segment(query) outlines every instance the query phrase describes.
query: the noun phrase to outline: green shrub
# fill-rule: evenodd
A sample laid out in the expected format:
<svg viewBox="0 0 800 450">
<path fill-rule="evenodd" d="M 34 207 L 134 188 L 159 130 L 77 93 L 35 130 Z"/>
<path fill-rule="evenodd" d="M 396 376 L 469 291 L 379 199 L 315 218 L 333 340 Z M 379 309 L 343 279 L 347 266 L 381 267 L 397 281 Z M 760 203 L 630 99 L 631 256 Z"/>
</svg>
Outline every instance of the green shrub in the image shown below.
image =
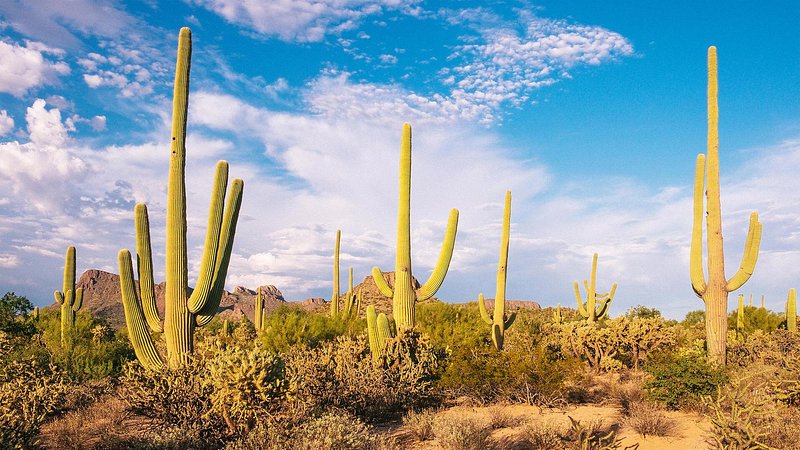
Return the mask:
<svg viewBox="0 0 800 450">
<path fill-rule="evenodd" d="M 645 369 L 653 378 L 645 383 L 644 387 L 650 399 L 658 401 L 673 409 L 681 408 L 699 400 L 700 396 L 714 394 L 719 386 L 728 381 L 725 369 L 711 366 L 707 361 L 703 352 L 695 351 L 688 351 L 675 354 L 663 354 L 646 362 Z"/>
<path fill-rule="evenodd" d="M 483 322 L 476 304 L 456 305 L 440 302 L 417 304 L 416 319 L 416 328 L 427 336 L 433 345 L 443 348 L 456 348 L 461 347 L 476 348 L 485 346 L 489 344 L 489 327 Z"/>
<path fill-rule="evenodd" d="M 258 339 L 263 345 L 265 349 L 277 353 L 288 351 L 294 345 L 301 345 L 314 348 L 339 336 L 360 334 L 366 327 L 365 320 L 346 321 L 337 319 L 333 319 L 324 314 L 312 313 L 296 307 L 283 305 L 276 309 L 269 314 L 264 322 L 263 329 L 258 335 Z"/>
<path fill-rule="evenodd" d="M 13 292 L 8 292 L 0 298 L 0 331 L 1 331 L 13 336 L 24 336 L 31 337 L 35 332 L 35 327 L 32 315 L 33 307 L 32 303 L 26 297 L 17 295 Z"/>
<path fill-rule="evenodd" d="M 765 308 L 750 306 L 744 306 L 744 334 L 748 335 L 757 330 L 765 332 L 770 332 L 778 329 L 779 326 L 784 320 L 783 316 Z M 734 310 L 729 313 L 728 322 L 728 330 L 736 330 L 737 320 L 737 310 Z"/>
</svg>

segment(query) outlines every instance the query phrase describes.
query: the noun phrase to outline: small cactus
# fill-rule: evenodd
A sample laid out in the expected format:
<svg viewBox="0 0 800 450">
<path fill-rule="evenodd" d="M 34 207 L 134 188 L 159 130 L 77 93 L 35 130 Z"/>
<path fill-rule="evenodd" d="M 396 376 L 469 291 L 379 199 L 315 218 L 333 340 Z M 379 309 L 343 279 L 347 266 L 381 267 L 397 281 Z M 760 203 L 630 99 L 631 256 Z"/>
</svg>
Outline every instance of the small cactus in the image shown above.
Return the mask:
<svg viewBox="0 0 800 450">
<path fill-rule="evenodd" d="M 556 324 L 559 324 L 563 322 L 563 320 L 560 303 L 559 303 L 556 308 L 556 309 L 553 313 L 553 319 Z"/>
<path fill-rule="evenodd" d="M 227 337 L 230 336 L 230 324 L 228 319 L 224 319 L 222 328 L 222 332 L 223 336 Z"/>
<path fill-rule="evenodd" d="M 75 289 L 76 268 L 75 270 L 76 251 L 74 246 L 69 246 L 66 252 L 63 281 L 63 291 L 55 291 L 54 296 L 56 301 L 61 307 L 61 342 L 62 346 L 67 348 L 71 347 L 72 343 L 76 313 L 82 307 L 83 295 L 83 289 Z"/>
<path fill-rule="evenodd" d="M 617 284 L 613 284 L 609 292 L 601 294 L 596 293 L 596 277 L 598 254 L 594 252 L 591 275 L 589 280 L 584 280 L 584 286 L 587 292 L 586 302 L 582 301 L 579 285 L 577 281 L 574 282 L 574 289 L 579 312 L 590 324 L 606 316 L 610 304 L 614 297 Z"/>
<path fill-rule="evenodd" d="M 40 311 L 38 306 L 35 306 L 33 310 L 33 318 L 34 320 L 38 320 L 40 316 Z"/>
<path fill-rule="evenodd" d="M 337 230 L 336 235 L 334 253 L 333 280 L 333 290 L 330 305 L 331 310 L 330 312 L 331 318 L 337 318 L 339 311 L 339 281 L 340 277 L 339 268 L 340 242 L 341 234 L 341 230 Z"/>
<path fill-rule="evenodd" d="M 260 332 L 265 326 L 267 313 L 264 307 L 264 299 L 262 295 L 262 291 L 260 287 L 257 290 L 256 298 L 254 304 L 255 308 L 254 315 L 254 321 L 255 331 Z"/>
<path fill-rule="evenodd" d="M 797 315 L 796 296 L 796 292 L 793 287 L 789 292 L 786 304 L 786 326 L 787 330 L 792 332 L 796 332 L 797 328 Z"/>
<path fill-rule="evenodd" d="M 387 339 L 391 338 L 391 330 L 389 325 L 388 319 L 384 313 L 376 314 L 375 306 L 369 305 L 366 309 L 366 314 L 369 344 L 372 357 L 374 362 L 378 363 L 386 346 Z"/>
<path fill-rule="evenodd" d="M 742 340 L 744 336 L 745 316 L 744 295 L 739 293 L 738 300 L 737 314 L 736 331 L 737 337 Z M 750 298 L 752 300 L 752 294 Z"/>
</svg>

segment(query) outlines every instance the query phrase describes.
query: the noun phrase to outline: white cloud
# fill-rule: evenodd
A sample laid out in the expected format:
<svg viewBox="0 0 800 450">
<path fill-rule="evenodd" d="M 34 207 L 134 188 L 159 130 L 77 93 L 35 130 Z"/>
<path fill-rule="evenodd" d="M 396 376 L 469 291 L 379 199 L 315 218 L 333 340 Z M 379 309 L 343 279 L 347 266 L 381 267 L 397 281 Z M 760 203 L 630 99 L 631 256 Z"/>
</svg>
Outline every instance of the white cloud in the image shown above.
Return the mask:
<svg viewBox="0 0 800 450">
<path fill-rule="evenodd" d="M 355 28 L 360 20 L 367 16 L 380 14 L 383 10 L 409 10 L 418 0 L 383 0 L 379 1 L 355 0 L 276 0 L 265 2 L 246 0 L 192 0 L 196 4 L 202 6 L 219 15 L 228 21 L 251 29 L 263 35 L 276 36 L 284 41 L 315 42 L 321 41 L 328 35 Z"/>
<path fill-rule="evenodd" d="M 18 97 L 22 96 L 30 90 L 45 84 L 51 84 L 60 76 L 70 73 L 69 66 L 59 59 L 63 54 L 62 50 L 50 48 L 41 43 L 26 41 L 25 46 L 0 40 L 0 92 L 5 92 Z"/>
<path fill-rule="evenodd" d="M 13 131 L 15 124 L 13 117 L 9 116 L 7 110 L 0 110 L 0 136 L 4 136 Z"/>
<path fill-rule="evenodd" d="M 20 260 L 14 255 L 4 254 L 0 254 L 0 267 L 8 269 L 8 268 L 12 268 L 18 266 Z"/>
</svg>

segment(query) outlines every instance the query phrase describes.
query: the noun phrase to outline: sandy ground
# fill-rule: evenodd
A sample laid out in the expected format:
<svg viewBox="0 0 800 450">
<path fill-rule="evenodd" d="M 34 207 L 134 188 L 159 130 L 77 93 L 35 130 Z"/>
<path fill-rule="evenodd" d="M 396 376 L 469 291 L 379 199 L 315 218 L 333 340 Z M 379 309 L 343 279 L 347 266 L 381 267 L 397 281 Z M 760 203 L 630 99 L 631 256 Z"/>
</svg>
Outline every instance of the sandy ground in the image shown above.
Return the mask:
<svg viewBox="0 0 800 450">
<path fill-rule="evenodd" d="M 641 450 L 710 450 L 716 448 L 709 444 L 709 436 L 710 422 L 701 416 L 679 412 L 666 412 L 667 416 L 676 422 L 675 430 L 670 437 L 643 436 L 624 424 L 618 407 L 591 405 L 570 406 L 562 409 L 541 409 L 537 407 L 525 405 L 510 405 L 506 406 L 472 407 L 458 407 L 443 411 L 439 414 L 456 414 L 462 417 L 470 415 L 487 420 L 494 414 L 498 414 L 491 409 L 500 409 L 504 415 L 513 417 L 508 426 L 496 429 L 492 434 L 492 440 L 502 448 L 514 449 L 519 446 L 514 444 L 519 442 L 523 427 L 531 423 L 568 429 L 570 425 L 570 417 L 585 425 L 594 422 L 601 422 L 603 429 L 613 429 L 618 431 L 617 437 L 622 438 L 619 449 L 634 448 Z M 405 441 L 405 447 L 415 450 L 437 450 L 443 448 L 434 440 L 418 442 L 409 437 L 407 431 L 401 427 L 395 430 L 392 434 Z"/>
</svg>

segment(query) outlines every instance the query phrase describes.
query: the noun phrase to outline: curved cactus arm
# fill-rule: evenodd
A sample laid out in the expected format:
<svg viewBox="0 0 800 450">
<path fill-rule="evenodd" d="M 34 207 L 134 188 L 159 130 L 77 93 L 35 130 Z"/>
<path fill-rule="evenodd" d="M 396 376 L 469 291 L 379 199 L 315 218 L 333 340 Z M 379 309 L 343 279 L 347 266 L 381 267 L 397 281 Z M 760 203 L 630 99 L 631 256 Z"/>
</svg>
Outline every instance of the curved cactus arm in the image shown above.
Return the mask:
<svg viewBox="0 0 800 450">
<path fill-rule="evenodd" d="M 64 302 L 64 296 L 62 292 L 60 291 L 54 291 L 54 297 L 56 301 L 59 305 L 62 305 Z"/>
<path fill-rule="evenodd" d="M 690 253 L 690 275 L 693 291 L 701 298 L 705 292 L 707 287 L 704 271 L 702 265 L 702 260 L 703 244 L 702 240 L 703 234 L 703 228 L 704 206 L 703 201 L 704 187 L 705 155 L 700 153 L 697 157 L 694 187 L 693 223 Z"/>
<path fill-rule="evenodd" d="M 163 328 L 157 308 L 154 285 L 149 220 L 147 206 L 143 203 L 138 203 L 135 207 L 135 223 L 137 254 L 137 266 L 141 300 L 142 306 L 144 311 L 144 315 L 151 330 L 155 332 L 162 332 Z"/>
<path fill-rule="evenodd" d="M 130 251 L 122 249 L 118 255 L 118 261 L 120 273 L 120 284 L 128 334 L 138 360 L 147 369 L 157 369 L 164 366 L 164 361 L 159 354 L 147 329 L 144 313 L 136 295 L 133 276 L 133 272 Z"/>
<path fill-rule="evenodd" d="M 453 207 L 450 212 L 446 231 L 442 246 L 436 266 L 429 279 L 421 288 L 417 290 L 417 299 L 421 301 L 431 298 L 438 290 L 443 282 L 449 268 L 452 257 L 457 231 L 458 218 L 459 214 L 458 210 Z"/>
<path fill-rule="evenodd" d="M 574 281 L 574 290 L 579 314 L 584 317 L 589 317 L 589 313 L 587 307 L 585 306 L 581 297 L 580 289 L 578 281 Z"/>
<path fill-rule="evenodd" d="M 83 297 L 83 289 L 81 288 L 77 288 L 79 289 L 76 289 L 72 307 L 72 312 L 77 312 L 82 307 Z"/>
<path fill-rule="evenodd" d="M 485 299 L 483 294 L 481 293 L 478 298 L 478 304 L 479 310 L 481 317 L 486 324 L 493 325 L 493 320 L 488 311 L 485 305 Z"/>
<path fill-rule="evenodd" d="M 726 289 L 729 293 L 740 288 L 752 275 L 757 261 L 761 238 L 762 226 L 758 219 L 758 214 L 754 211 L 751 215 L 745 247 L 740 267 L 736 273 L 726 284 Z"/>
<path fill-rule="evenodd" d="M 219 255 L 219 244 L 222 226 L 223 214 L 223 208 L 225 201 L 225 193 L 227 186 L 228 164 L 225 160 L 217 163 L 209 211 L 205 243 L 197 283 L 187 303 L 189 310 L 195 312 L 201 310 L 209 300 L 216 268 L 216 259 Z"/>
<path fill-rule="evenodd" d="M 600 319 L 606 316 L 609 307 L 611 302 L 611 298 L 606 298 L 608 299 L 603 300 L 599 306 L 599 309 L 595 311 L 595 317 L 596 319 Z"/>
<path fill-rule="evenodd" d="M 508 318 L 504 321 L 504 330 L 510 329 L 511 324 L 512 326 L 515 321 L 517 315 L 516 311 L 510 314 Z"/>
<path fill-rule="evenodd" d="M 383 274 L 377 266 L 372 268 L 372 276 L 375 283 L 381 294 L 388 298 L 392 298 L 394 294 L 394 290 L 389 286 L 388 282 L 384 279 Z"/>
<path fill-rule="evenodd" d="M 242 201 L 244 182 L 237 177 L 232 182 L 229 192 L 221 231 L 213 285 L 206 304 L 196 314 L 196 324 L 201 327 L 208 324 L 218 312 L 231 255 L 237 223 Z"/>
<path fill-rule="evenodd" d="M 386 346 L 387 340 L 391 338 L 392 334 L 389 322 L 387 316 L 383 313 L 377 314 L 376 325 L 377 335 L 379 352 L 383 352 Z"/>
<path fill-rule="evenodd" d="M 377 361 L 380 357 L 381 350 L 379 346 L 377 327 L 377 316 L 375 308 L 373 305 L 369 305 L 366 310 L 366 315 L 368 335 L 370 351 L 374 361 Z"/>
</svg>

